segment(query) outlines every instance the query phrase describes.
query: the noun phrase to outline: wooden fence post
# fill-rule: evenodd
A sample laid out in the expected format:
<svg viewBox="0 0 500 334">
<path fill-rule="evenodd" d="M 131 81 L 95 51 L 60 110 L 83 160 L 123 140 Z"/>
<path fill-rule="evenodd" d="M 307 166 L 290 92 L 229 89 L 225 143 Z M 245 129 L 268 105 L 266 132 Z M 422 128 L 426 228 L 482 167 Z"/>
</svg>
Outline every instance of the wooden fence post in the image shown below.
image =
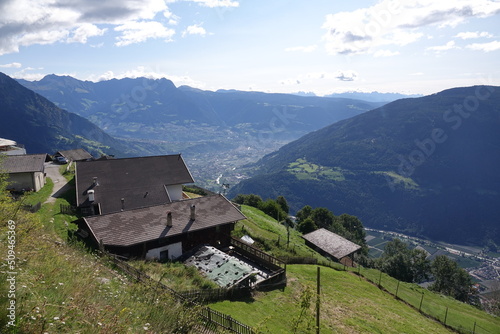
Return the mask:
<svg viewBox="0 0 500 334">
<path fill-rule="evenodd" d="M 422 295 L 419 307 L 419 312 L 421 312 L 421 309 L 424 297 L 424 292 L 422 292 Z"/>
</svg>

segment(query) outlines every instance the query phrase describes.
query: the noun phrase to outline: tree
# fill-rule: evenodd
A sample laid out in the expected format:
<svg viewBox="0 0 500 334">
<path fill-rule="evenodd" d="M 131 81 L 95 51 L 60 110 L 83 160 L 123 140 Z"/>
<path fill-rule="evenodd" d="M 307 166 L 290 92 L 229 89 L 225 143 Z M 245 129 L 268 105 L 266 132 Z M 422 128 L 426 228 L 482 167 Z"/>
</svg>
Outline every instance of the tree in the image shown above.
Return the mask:
<svg viewBox="0 0 500 334">
<path fill-rule="evenodd" d="M 430 289 L 453 297 L 461 301 L 467 302 L 469 294 L 471 291 L 472 279 L 465 269 L 459 267 L 457 263 L 445 255 L 438 255 L 432 263 L 432 273 L 436 281 L 430 286 Z"/>
<path fill-rule="evenodd" d="M 297 219 L 299 222 L 304 220 L 309 217 L 312 213 L 313 210 L 311 206 L 309 205 L 307 205 L 298 211 L 296 215 Z"/>
<path fill-rule="evenodd" d="M 235 203 L 242 204 L 250 206 L 257 208 L 261 207 L 260 206 L 263 201 L 261 197 L 257 195 L 253 194 L 247 194 L 249 195 L 242 194 L 238 194 L 233 200 Z"/>
<path fill-rule="evenodd" d="M 303 220 L 298 224 L 297 228 L 301 233 L 306 234 L 314 231 L 318 229 L 318 227 L 312 219 L 312 218 L 309 217 L 304 220 Z"/>
<path fill-rule="evenodd" d="M 280 205 L 275 201 L 271 199 L 269 199 L 259 205 L 259 209 L 263 211 L 265 213 L 273 218 L 278 220 L 279 221 L 284 220 L 287 216 L 287 215 L 282 209 Z"/>
<path fill-rule="evenodd" d="M 419 249 L 409 249 L 407 245 L 399 239 L 396 238 L 386 244 L 382 258 L 380 259 L 379 266 L 380 270 L 401 281 L 417 283 L 426 279 L 430 270 L 430 263 L 425 252 Z"/>
<path fill-rule="evenodd" d="M 344 232 L 343 237 L 363 247 L 363 252 L 367 254 L 368 252 L 368 247 L 365 240 L 366 236 L 366 231 L 365 233 L 364 227 L 361 221 L 355 216 L 343 213 L 342 215 L 335 217 L 335 221 L 339 223 L 343 228 Z"/>
<path fill-rule="evenodd" d="M 399 239 L 395 238 L 386 244 L 384 250 L 384 256 L 391 257 L 397 255 L 398 253 L 407 252 L 408 248 L 407 244 L 406 244 Z"/>
<path fill-rule="evenodd" d="M 334 221 L 334 217 L 333 213 L 329 210 L 323 207 L 318 207 L 320 208 L 315 208 L 312 212 L 310 217 L 312 218 L 316 225 L 320 228 L 328 228 L 332 226 Z"/>
<path fill-rule="evenodd" d="M 289 206 L 287 202 L 287 201 L 284 196 L 278 196 L 276 200 L 276 201 L 280 206 L 284 212 L 288 214 L 289 212 Z"/>
</svg>

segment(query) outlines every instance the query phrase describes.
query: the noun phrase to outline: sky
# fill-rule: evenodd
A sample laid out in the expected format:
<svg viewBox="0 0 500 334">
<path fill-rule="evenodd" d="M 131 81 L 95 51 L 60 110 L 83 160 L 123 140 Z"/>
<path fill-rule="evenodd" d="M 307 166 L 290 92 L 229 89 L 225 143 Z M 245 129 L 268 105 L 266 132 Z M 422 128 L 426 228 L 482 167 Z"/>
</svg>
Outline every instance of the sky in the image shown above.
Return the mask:
<svg viewBox="0 0 500 334">
<path fill-rule="evenodd" d="M 15 78 L 38 80 L 49 74 L 69 75 L 82 80 L 95 81 L 127 77 L 168 78 L 177 86 L 187 85 L 205 90 L 230 89 L 285 93 L 310 92 L 320 95 L 350 91 L 377 92 L 395 92 L 407 94 L 431 94 L 453 87 L 483 84 L 500 85 L 500 0 L 457 0 L 453 1 L 419 0 L 342 1 L 265 0 L 0 0 L 0 71 Z"/>
</svg>

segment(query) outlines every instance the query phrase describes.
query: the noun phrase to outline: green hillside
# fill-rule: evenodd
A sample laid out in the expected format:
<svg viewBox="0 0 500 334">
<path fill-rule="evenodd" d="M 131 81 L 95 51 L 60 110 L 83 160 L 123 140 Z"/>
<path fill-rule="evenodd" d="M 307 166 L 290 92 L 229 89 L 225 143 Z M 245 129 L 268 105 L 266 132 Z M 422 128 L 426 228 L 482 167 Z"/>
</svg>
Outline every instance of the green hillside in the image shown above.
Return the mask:
<svg viewBox="0 0 500 334">
<path fill-rule="evenodd" d="M 0 226 L 1 252 L 7 255 L 9 220 L 15 221 L 16 239 L 16 262 L 12 270 L 16 270 L 16 328 L 8 327 L 9 284 L 0 284 L 0 324 L 2 332 L 33 333 L 41 332 L 64 333 L 198 333 L 196 312 L 192 307 L 186 308 L 168 295 L 117 272 L 111 264 L 79 244 L 68 239 L 68 230 L 75 229 L 71 223 L 76 217 L 61 213 L 60 205 L 72 204 L 71 191 L 52 204 L 44 204 L 39 212 L 32 214 L 19 210 L 19 205 L 6 197 L 4 192 L 0 192 Z M 330 263 L 307 247 L 297 231 L 290 230 L 289 241 L 287 228 L 253 207 L 243 206 L 242 210 L 249 219 L 237 223 L 234 236 L 248 234 L 257 241 L 255 245 L 277 256 L 312 256 L 334 268 L 322 267 L 321 332 L 358 333 L 419 333 L 423 330 L 433 333 L 450 332 L 442 325 L 417 311 L 423 290 L 426 296 L 421 310 L 443 321 L 445 309 L 449 308 L 447 324 L 465 332 L 477 324 L 477 333 L 493 333 L 500 325 L 500 320 L 468 305 L 437 295 L 411 284 L 400 284 L 398 295 L 403 302 L 366 280 L 377 282 L 382 276 L 381 285 L 394 295 L 397 281 L 374 270 L 361 268 L 361 278 L 354 272 L 344 271 L 342 266 Z M 316 265 L 287 265 L 288 286 L 284 289 L 257 293 L 249 300 L 216 303 L 210 306 L 254 328 L 259 333 L 291 333 L 296 326 L 298 333 L 312 333 L 314 320 Z M 164 264 L 133 261 L 132 265 L 178 291 L 214 287 L 191 268 L 186 268 L 181 264 Z M 42 191 L 27 197 L 25 203 L 43 202 L 49 195 L 53 184 L 49 181 Z M 0 278 L 5 283 L 10 274 L 2 270 Z"/>
<path fill-rule="evenodd" d="M 478 86 L 452 89 L 420 98 L 398 100 L 379 108 L 331 125 L 307 135 L 266 156 L 253 166 L 255 175 L 232 188 L 229 195 L 256 194 L 265 199 L 284 194 L 294 212 L 306 205 L 328 208 L 336 214 L 347 213 L 359 217 L 366 226 L 456 243 L 483 245 L 490 241 L 500 244 L 500 229 L 497 223 L 500 212 L 500 177 L 493 166 L 500 164 L 500 87 Z"/>
<path fill-rule="evenodd" d="M 307 247 L 300 233 L 290 229 L 290 241 L 287 246 L 287 231 L 285 227 L 258 209 L 243 205 L 242 212 L 249 218 L 238 223 L 232 235 L 236 236 L 249 235 L 256 241 L 255 245 L 269 253 L 279 257 L 285 256 L 315 257 L 321 265 L 322 292 L 321 296 L 322 306 L 321 326 L 322 332 L 349 333 L 430 333 L 441 333 L 452 332 L 442 324 L 444 323 L 460 333 L 470 333 L 476 326 L 476 333 L 494 333 L 500 326 L 500 318 L 492 316 L 472 306 L 442 295 L 434 293 L 415 284 L 401 282 L 375 269 L 361 268 L 349 268 L 345 272 L 343 266 L 329 261 Z M 288 286 L 283 290 L 257 293 L 252 299 L 235 302 L 226 301 L 210 304 L 212 308 L 230 315 L 242 322 L 255 327 L 265 333 L 292 333 L 297 319 L 302 310 L 301 305 L 304 291 L 311 290 L 312 298 L 307 312 L 298 328 L 297 333 L 313 333 L 304 329 L 307 323 L 314 325 L 316 280 L 317 265 L 287 265 Z"/>
</svg>

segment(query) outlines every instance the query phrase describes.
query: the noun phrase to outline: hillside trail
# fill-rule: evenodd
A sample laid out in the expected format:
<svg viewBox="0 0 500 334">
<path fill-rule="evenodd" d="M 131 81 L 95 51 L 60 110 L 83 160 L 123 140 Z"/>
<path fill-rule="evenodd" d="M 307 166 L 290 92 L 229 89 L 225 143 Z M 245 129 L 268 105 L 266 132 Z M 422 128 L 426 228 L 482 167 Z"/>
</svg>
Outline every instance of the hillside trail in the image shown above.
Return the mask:
<svg viewBox="0 0 500 334">
<path fill-rule="evenodd" d="M 56 164 L 53 162 L 45 162 L 45 168 L 46 176 L 51 178 L 54 184 L 52 192 L 49 197 L 44 203 L 54 203 L 57 198 L 67 191 L 70 187 L 66 179 L 59 171 L 60 165 Z"/>
</svg>

